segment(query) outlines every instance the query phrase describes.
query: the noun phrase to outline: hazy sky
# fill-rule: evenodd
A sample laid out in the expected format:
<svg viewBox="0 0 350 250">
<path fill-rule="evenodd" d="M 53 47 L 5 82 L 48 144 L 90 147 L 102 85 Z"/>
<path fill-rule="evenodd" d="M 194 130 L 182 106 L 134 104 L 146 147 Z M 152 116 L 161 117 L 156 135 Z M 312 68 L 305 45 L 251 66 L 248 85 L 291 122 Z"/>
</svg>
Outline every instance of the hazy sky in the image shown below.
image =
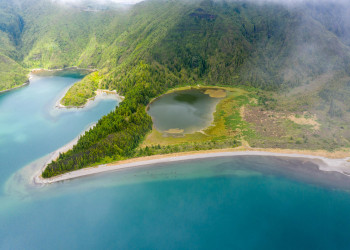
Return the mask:
<svg viewBox="0 0 350 250">
<path fill-rule="evenodd" d="M 225 1 L 245 1 L 259 3 L 264 3 L 268 2 L 279 3 L 292 6 L 296 4 L 307 3 L 305 2 L 312 3 L 326 3 L 324 2 L 331 3 L 341 3 L 347 5 L 345 6 L 349 6 L 350 2 L 350 0 L 222 0 Z M 67 4 L 79 4 L 83 5 L 89 2 L 91 3 L 93 2 L 99 4 L 105 5 L 112 3 L 133 4 L 144 1 L 145 0 L 53 0 L 51 1 Z M 213 0 L 216 1 L 223 1 L 221 0 Z M 188 0 L 186 1 L 190 1 L 192 0 Z"/>
<path fill-rule="evenodd" d="M 315 2 L 313 3 L 321 2 L 325 2 L 342 3 L 346 3 L 350 2 L 350 0 L 248 0 L 246 1 L 259 2 L 272 2 L 279 3 L 292 4 L 306 2 Z M 89 2 L 104 3 L 112 2 L 119 3 L 137 3 L 142 1 L 144 0 L 88 0 L 89 1 Z M 87 0 L 56 0 L 52 0 L 58 2 L 73 3 L 86 2 Z M 234 1 L 236 0 L 232 0 L 230 1 Z M 239 0 L 237 1 L 241 1 L 243 0 Z"/>
<path fill-rule="evenodd" d="M 142 1 L 144 0 L 87 0 L 89 1 L 85 0 L 52 0 L 56 2 L 67 3 L 78 3 L 89 2 L 102 3 L 111 3 L 109 2 L 118 3 L 123 3 L 132 4 L 137 3 Z"/>
</svg>

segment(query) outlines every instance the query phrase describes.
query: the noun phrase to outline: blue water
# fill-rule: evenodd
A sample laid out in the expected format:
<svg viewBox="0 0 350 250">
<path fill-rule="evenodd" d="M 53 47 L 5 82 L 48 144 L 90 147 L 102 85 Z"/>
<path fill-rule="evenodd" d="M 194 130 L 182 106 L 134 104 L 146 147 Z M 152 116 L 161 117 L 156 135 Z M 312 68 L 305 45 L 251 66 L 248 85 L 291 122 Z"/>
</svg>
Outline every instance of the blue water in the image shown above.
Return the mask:
<svg viewBox="0 0 350 250">
<path fill-rule="evenodd" d="M 64 112 L 53 109 L 55 102 L 66 88 L 78 79 L 62 77 L 36 78 L 29 87 L 0 96 L 0 183 L 2 191 L 0 198 L 0 249 L 350 249 L 350 193 L 350 180 L 341 174 L 318 172 L 317 166 L 308 160 L 270 157 L 245 156 L 191 161 L 159 165 L 112 173 L 106 173 L 42 187 L 30 187 L 23 185 L 26 181 L 16 177 L 17 173 L 27 170 L 26 165 L 70 141 L 89 125 L 115 106 L 115 101 L 102 101 L 87 110 Z"/>
<path fill-rule="evenodd" d="M 69 77 L 60 77 L 56 76 L 46 77 L 34 77 L 29 86 L 0 95 L 0 185 L 6 181 L 12 174 L 24 166 L 37 159 L 55 150 L 71 141 L 90 125 L 94 123 L 101 117 L 113 109 L 117 103 L 115 100 L 104 100 L 97 103 L 90 108 L 77 110 L 72 110 L 56 109 L 55 105 L 57 101 L 62 95 L 73 83 L 78 81 L 80 75 L 72 75 Z"/>
</svg>

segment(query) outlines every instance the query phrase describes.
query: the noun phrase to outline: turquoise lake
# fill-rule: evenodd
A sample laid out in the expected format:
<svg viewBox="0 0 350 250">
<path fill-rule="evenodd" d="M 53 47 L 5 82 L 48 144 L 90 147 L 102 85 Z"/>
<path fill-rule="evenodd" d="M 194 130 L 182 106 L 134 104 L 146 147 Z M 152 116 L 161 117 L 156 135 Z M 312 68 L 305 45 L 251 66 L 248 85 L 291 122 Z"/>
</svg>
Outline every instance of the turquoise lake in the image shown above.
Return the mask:
<svg viewBox="0 0 350 250">
<path fill-rule="evenodd" d="M 117 100 L 100 100 L 86 109 L 65 111 L 56 109 L 55 104 L 67 88 L 82 76 L 73 75 L 35 77 L 27 87 L 0 95 L 0 249 L 350 249 L 350 178 L 340 174 L 322 172 L 309 160 L 271 157 L 253 156 L 228 157 L 163 164 L 87 177 L 41 187 L 27 185 L 32 170 L 45 161 L 45 157 L 51 152 L 71 141 L 102 116 L 113 110 L 117 104 Z"/>
</svg>

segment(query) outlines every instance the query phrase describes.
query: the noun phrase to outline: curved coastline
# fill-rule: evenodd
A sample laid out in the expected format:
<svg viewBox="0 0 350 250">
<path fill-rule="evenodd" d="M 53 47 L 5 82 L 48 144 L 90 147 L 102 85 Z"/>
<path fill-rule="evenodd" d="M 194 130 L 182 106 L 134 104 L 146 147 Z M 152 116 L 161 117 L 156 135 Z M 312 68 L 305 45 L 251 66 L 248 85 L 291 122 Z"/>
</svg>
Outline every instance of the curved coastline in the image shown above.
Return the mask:
<svg viewBox="0 0 350 250">
<path fill-rule="evenodd" d="M 44 171 L 48 164 L 55 160 L 59 157 L 59 155 L 68 151 L 73 148 L 75 144 L 77 144 L 78 141 L 80 137 L 95 126 L 96 126 L 96 123 L 92 123 L 94 124 L 89 125 L 83 132 L 71 141 L 65 145 L 49 154 L 49 158 L 45 161 L 44 165 L 34 173 L 32 177 L 34 181 L 34 183 L 38 184 L 40 184 L 35 181 L 39 178 L 44 180 L 41 176 L 43 171 Z"/>
<path fill-rule="evenodd" d="M 39 74 L 45 72 L 58 72 L 66 70 L 83 70 L 87 71 L 92 72 L 96 71 L 98 69 L 81 68 L 80 68 L 76 66 L 71 66 L 73 67 L 68 67 L 56 69 L 50 69 L 40 68 L 36 68 L 31 70 L 31 74 Z"/>
<path fill-rule="evenodd" d="M 245 156 L 267 156 L 278 157 L 301 158 L 312 160 L 318 167 L 320 171 L 331 172 L 329 171 L 337 172 L 350 177 L 350 150 L 338 151 L 333 153 L 325 151 L 297 150 L 272 148 L 268 149 L 262 148 L 252 148 L 244 146 L 233 148 L 202 151 L 183 152 L 179 153 L 160 155 L 147 156 L 147 157 L 134 158 L 112 163 L 99 165 L 95 167 L 84 168 L 47 179 L 42 178 L 42 173 L 50 162 L 57 159 L 60 153 L 63 153 L 73 148 L 80 136 L 95 125 L 94 124 L 86 129 L 76 138 L 64 146 L 49 154 L 49 158 L 38 168 L 31 174 L 30 183 L 36 185 L 41 185 L 50 184 L 96 174 L 123 170 L 163 163 L 201 159 L 215 158 L 220 157 Z M 160 97 L 153 99 L 154 101 Z M 83 106 L 86 107 L 87 103 Z M 57 101 L 59 102 L 61 98 Z"/>
<path fill-rule="evenodd" d="M 29 79 L 24 83 L 23 84 L 13 88 L 1 91 L 0 90 L 0 94 L 5 93 L 18 89 L 26 86 L 30 84 L 30 78 L 31 78 L 29 75 Z"/>
<path fill-rule="evenodd" d="M 30 81 L 35 74 L 38 74 L 44 72 L 57 72 L 67 70 L 84 70 L 93 72 L 97 70 L 95 69 L 89 69 L 81 68 L 74 66 L 72 67 L 70 67 L 58 69 L 50 69 L 38 68 L 32 69 L 28 75 L 28 80 L 21 85 L 14 87 L 13 88 L 0 91 L 0 94 L 12 91 L 26 86 L 30 84 Z"/>
<path fill-rule="evenodd" d="M 115 98 L 119 103 L 123 101 L 125 97 L 120 95 L 115 91 L 101 90 L 100 89 L 96 91 L 96 95 L 95 96 L 88 99 L 86 103 L 80 106 L 66 106 L 62 104 L 61 105 L 61 101 L 69 90 L 71 86 L 69 86 L 64 92 L 62 96 L 58 99 L 55 105 L 56 108 L 61 109 L 80 109 L 84 108 L 88 106 L 97 99 L 107 99 L 108 97 L 108 95 L 113 95 Z"/>
<path fill-rule="evenodd" d="M 264 156 L 281 157 L 298 158 L 312 160 L 318 167 L 320 171 L 331 172 L 337 172 L 350 177 L 350 157 L 343 157 L 350 154 L 341 151 L 339 155 L 334 154 L 334 158 L 324 156 L 316 151 L 287 150 L 279 149 L 250 149 L 240 147 L 242 148 L 238 148 L 219 150 L 214 150 L 178 153 L 162 155 L 157 155 L 130 159 L 108 164 L 104 164 L 94 167 L 85 168 L 70 172 L 61 175 L 46 179 L 42 178 L 41 173 L 45 169 L 46 165 L 41 169 L 40 174 L 36 174 L 33 179 L 33 184 L 38 185 L 42 185 L 54 183 L 97 174 L 101 173 L 118 171 L 136 168 L 139 167 L 144 167 L 155 164 L 202 159 L 221 157 L 244 156 Z M 54 155 L 58 155 L 61 149 L 59 149 L 52 154 Z M 325 151 L 324 155 L 328 154 Z M 52 158 L 47 162 L 48 164 Z"/>
<path fill-rule="evenodd" d="M 61 101 L 66 94 L 72 86 L 69 86 L 64 90 L 62 94 L 57 100 L 55 104 L 55 108 L 62 109 L 81 109 L 89 106 L 97 99 L 101 100 L 103 99 L 107 99 L 107 97 L 105 97 L 105 93 L 109 94 L 113 94 L 113 95 L 118 102 L 120 102 L 124 100 L 124 96 L 119 95 L 116 91 L 100 90 L 100 89 L 96 91 L 96 95 L 93 97 L 89 98 L 85 104 L 80 106 L 66 106 L 62 104 L 61 105 Z M 98 69 L 93 69 L 81 68 L 74 66 L 75 67 L 70 67 L 59 69 L 47 69 L 39 68 L 31 70 L 31 72 L 29 76 L 29 80 L 34 76 L 39 75 L 40 77 L 40 73 L 51 72 L 58 72 L 68 70 L 80 70 L 84 71 L 93 72 L 97 70 Z M 29 81 L 28 82 L 29 85 Z"/>
</svg>

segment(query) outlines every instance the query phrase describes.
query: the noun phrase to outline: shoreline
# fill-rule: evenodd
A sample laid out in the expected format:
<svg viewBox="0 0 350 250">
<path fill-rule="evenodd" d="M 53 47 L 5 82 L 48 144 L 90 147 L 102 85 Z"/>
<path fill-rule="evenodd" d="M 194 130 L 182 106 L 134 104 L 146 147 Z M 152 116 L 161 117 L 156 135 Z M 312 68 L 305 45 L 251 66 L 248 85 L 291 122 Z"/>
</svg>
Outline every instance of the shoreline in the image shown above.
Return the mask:
<svg viewBox="0 0 350 250">
<path fill-rule="evenodd" d="M 212 86 L 208 85 L 203 86 L 199 85 L 191 85 L 189 86 L 185 86 L 174 88 L 173 88 L 162 94 L 156 97 L 152 98 L 149 102 L 146 107 L 146 111 L 150 110 L 149 109 L 149 106 L 156 101 L 166 95 L 169 94 L 176 92 L 195 89 L 197 90 L 204 89 L 225 89 L 225 87 L 217 86 Z M 216 97 L 211 97 L 214 98 Z M 223 98 L 218 98 L 221 99 Z"/>
<path fill-rule="evenodd" d="M 146 112 L 150 115 L 152 119 L 153 125 L 156 130 L 164 135 L 171 136 L 178 136 L 183 137 L 190 134 L 199 133 L 205 134 L 205 132 L 204 131 L 208 129 L 214 125 L 215 115 L 214 117 L 217 107 L 221 100 L 225 99 L 227 96 L 226 89 L 225 89 L 221 87 L 212 87 L 210 86 L 208 87 L 196 85 L 197 86 L 192 86 L 176 88 L 172 89 L 161 95 L 152 99 L 147 105 L 145 109 L 146 109 Z M 208 120 L 206 126 L 200 129 L 197 128 L 195 131 L 187 131 L 185 134 L 184 129 L 182 129 L 183 131 L 172 132 L 168 132 L 174 129 L 175 130 L 180 129 L 178 128 L 173 128 L 165 131 L 157 129 L 155 123 L 155 118 L 151 116 L 148 112 L 150 109 L 152 104 L 154 103 L 166 95 L 178 92 L 189 90 L 194 90 L 192 89 L 196 90 L 221 89 L 225 91 L 225 97 L 213 97 L 208 94 L 212 99 L 217 99 L 217 100 L 216 104 L 211 107 L 210 112 L 211 116 L 210 120 Z"/>
<path fill-rule="evenodd" d="M 246 156 L 265 156 L 278 157 L 301 158 L 312 160 L 314 160 L 320 171 L 331 172 L 337 172 L 350 177 L 350 151 L 338 151 L 333 153 L 325 151 L 316 151 L 281 149 L 274 149 L 250 148 L 241 147 L 237 148 L 200 151 L 195 151 L 178 153 L 161 155 L 156 155 L 129 159 L 113 163 L 99 165 L 95 167 L 84 168 L 46 179 L 42 178 L 41 174 L 44 170 L 52 158 L 52 156 L 41 170 L 40 174 L 36 174 L 33 179 L 33 185 L 41 185 L 50 184 L 102 173 L 112 172 L 149 166 L 155 164 L 176 162 L 223 157 Z M 55 155 L 62 149 L 60 149 L 51 154 Z"/>
<path fill-rule="evenodd" d="M 67 70 L 83 70 L 91 72 L 97 71 L 97 69 L 81 68 L 80 68 L 76 66 L 71 66 L 73 67 L 68 67 L 56 69 L 50 69 L 40 68 L 36 68 L 31 70 L 30 74 L 39 74 L 45 72 L 57 72 Z"/>
<path fill-rule="evenodd" d="M 44 165 L 37 171 L 35 172 L 31 178 L 34 180 L 34 184 L 35 182 L 35 180 L 40 176 L 41 179 L 43 179 L 41 176 L 43 171 L 44 171 L 48 164 L 55 160 L 59 157 L 60 153 L 65 153 L 73 148 L 77 143 L 80 137 L 84 135 L 85 133 L 91 129 L 96 126 L 96 123 L 92 123 L 94 124 L 89 125 L 84 131 L 75 138 L 65 145 L 58 149 L 54 151 L 49 154 L 49 158 L 45 161 Z"/>
<path fill-rule="evenodd" d="M 118 94 L 115 90 L 113 91 L 99 89 L 95 91 L 96 95 L 93 97 L 89 98 L 85 104 L 80 106 L 64 106 L 61 102 L 61 101 L 72 86 L 70 86 L 65 89 L 64 90 L 62 94 L 57 100 L 54 106 L 55 108 L 60 109 L 72 110 L 73 109 L 81 109 L 85 108 L 95 101 L 95 99 L 105 99 L 104 96 L 105 92 L 108 96 L 108 94 L 112 94 L 116 97 L 115 98 L 119 103 L 123 101 L 125 97 Z M 84 71 L 93 72 L 97 71 L 97 69 L 93 69 L 81 68 L 75 66 L 71 67 L 70 67 L 58 69 L 46 69 L 40 68 L 32 69 L 29 75 L 29 78 L 28 85 L 30 80 L 34 76 L 41 76 L 40 73 L 51 72 L 58 72 L 68 70 L 80 70 Z"/>
<path fill-rule="evenodd" d="M 21 85 L 18 86 L 10 89 L 0 91 L 0 94 L 6 93 L 12 91 L 26 86 L 30 84 L 31 74 L 30 74 L 27 81 Z"/>
<path fill-rule="evenodd" d="M 29 74 L 26 76 L 28 76 L 28 80 L 24 83 L 23 84 L 13 88 L 0 91 L 0 95 L 1 94 L 15 90 L 26 86 L 30 84 L 31 78 L 32 80 L 33 75 L 39 75 L 40 73 L 47 72 L 57 72 L 67 70 L 84 70 L 93 72 L 97 70 L 98 69 L 89 69 L 81 68 L 74 66 L 72 67 L 70 67 L 58 69 L 51 69 L 37 68 L 30 70 Z"/>
<path fill-rule="evenodd" d="M 105 90 L 99 89 L 95 91 L 96 93 L 96 95 L 95 96 L 88 99 L 86 103 L 80 106 L 66 106 L 62 104 L 61 105 L 61 101 L 72 86 L 71 86 L 65 90 L 63 94 L 57 101 L 55 105 L 55 108 L 62 109 L 81 109 L 85 108 L 95 101 L 95 99 L 107 99 L 108 95 L 112 95 L 116 97 L 115 98 L 119 103 L 123 101 L 125 97 L 120 95 L 114 90 L 115 91 Z"/>
</svg>

